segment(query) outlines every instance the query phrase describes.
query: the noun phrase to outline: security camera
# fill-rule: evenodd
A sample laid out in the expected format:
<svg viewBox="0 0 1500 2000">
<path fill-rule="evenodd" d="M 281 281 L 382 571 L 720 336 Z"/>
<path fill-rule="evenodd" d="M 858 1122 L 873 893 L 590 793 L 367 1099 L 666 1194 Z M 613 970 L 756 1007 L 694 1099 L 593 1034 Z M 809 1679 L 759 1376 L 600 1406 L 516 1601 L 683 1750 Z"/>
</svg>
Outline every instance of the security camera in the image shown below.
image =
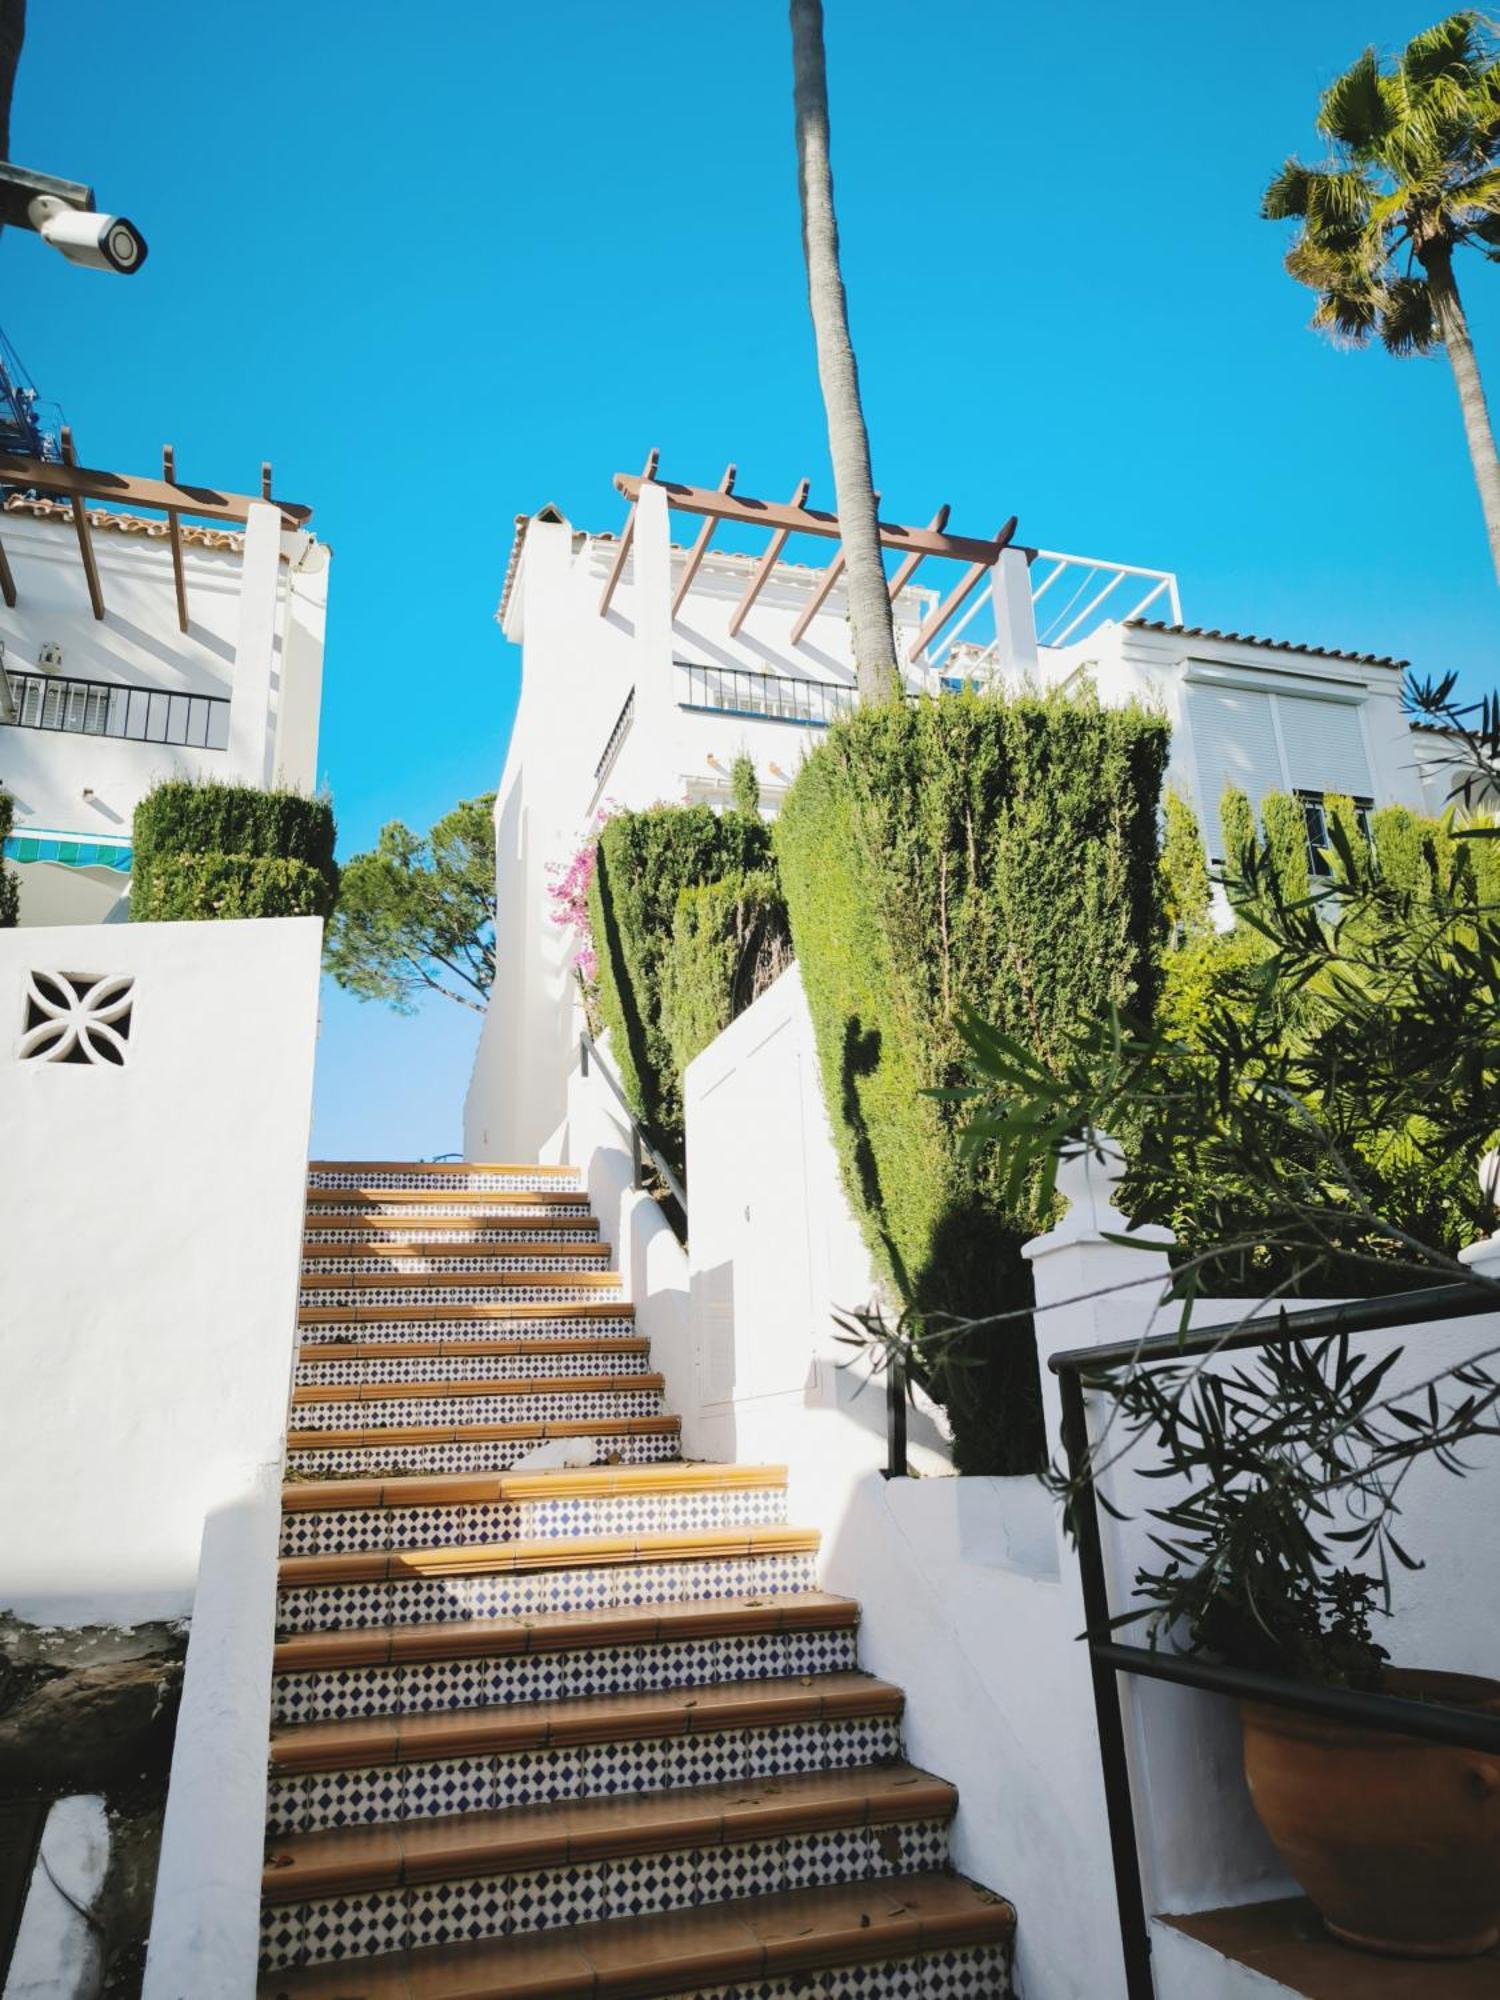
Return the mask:
<svg viewBox="0 0 1500 2000">
<path fill-rule="evenodd" d="M 127 219 L 69 205 L 51 195 L 38 195 L 27 207 L 32 227 L 70 262 L 88 268 L 132 274 L 145 262 L 148 247 L 142 233 Z"/>
</svg>

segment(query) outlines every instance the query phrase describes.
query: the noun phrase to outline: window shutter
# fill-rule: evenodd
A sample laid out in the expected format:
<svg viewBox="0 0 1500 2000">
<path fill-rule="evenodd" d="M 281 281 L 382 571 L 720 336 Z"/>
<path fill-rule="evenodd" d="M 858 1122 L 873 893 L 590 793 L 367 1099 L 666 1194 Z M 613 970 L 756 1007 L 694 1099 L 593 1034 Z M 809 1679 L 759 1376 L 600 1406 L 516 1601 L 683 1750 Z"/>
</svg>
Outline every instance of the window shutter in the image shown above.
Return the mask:
<svg viewBox="0 0 1500 2000">
<path fill-rule="evenodd" d="M 1216 859 L 1224 856 L 1219 807 L 1225 787 L 1232 783 L 1245 792 L 1256 808 L 1264 794 L 1285 787 L 1269 694 L 1192 684 L 1187 689 L 1190 727 L 1198 771 L 1205 838 Z"/>
<path fill-rule="evenodd" d="M 1357 706 L 1292 696 L 1277 696 L 1293 790 L 1321 793 L 1340 793 L 1358 797 L 1373 797 L 1373 789 Z"/>
</svg>

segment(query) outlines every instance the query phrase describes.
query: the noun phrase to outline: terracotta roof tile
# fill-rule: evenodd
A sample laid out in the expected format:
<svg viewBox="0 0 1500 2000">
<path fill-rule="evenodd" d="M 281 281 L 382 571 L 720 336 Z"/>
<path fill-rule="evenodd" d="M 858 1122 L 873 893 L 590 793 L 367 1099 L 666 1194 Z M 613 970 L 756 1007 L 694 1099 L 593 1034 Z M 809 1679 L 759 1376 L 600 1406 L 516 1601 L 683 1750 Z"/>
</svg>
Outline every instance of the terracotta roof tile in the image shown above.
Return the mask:
<svg viewBox="0 0 1500 2000">
<path fill-rule="evenodd" d="M 167 520 L 90 507 L 86 512 L 93 528 L 166 541 L 169 532 Z M 54 519 L 72 521 L 70 503 L 12 492 L 5 496 L 4 511 L 9 514 L 25 514 L 40 520 Z M 239 532 L 184 523 L 180 530 L 185 544 L 238 553 L 243 547 L 243 534 Z"/>
<path fill-rule="evenodd" d="M 1125 621 L 1127 628 L 1189 638 L 1200 638 L 1261 647 L 1309 657 L 1345 660 L 1364 665 L 1402 669 L 1409 665 L 1409 661 L 1392 657 L 1285 641 L 1254 635 L 1155 620 L 1130 619 Z"/>
</svg>

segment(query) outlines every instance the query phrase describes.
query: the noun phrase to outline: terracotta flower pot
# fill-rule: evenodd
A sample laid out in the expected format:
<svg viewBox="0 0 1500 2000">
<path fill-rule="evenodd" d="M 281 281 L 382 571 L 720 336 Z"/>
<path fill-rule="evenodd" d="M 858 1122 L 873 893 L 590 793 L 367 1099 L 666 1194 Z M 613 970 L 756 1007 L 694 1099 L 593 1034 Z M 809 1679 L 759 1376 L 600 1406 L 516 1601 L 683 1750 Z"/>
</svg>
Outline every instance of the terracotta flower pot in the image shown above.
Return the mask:
<svg viewBox="0 0 1500 2000">
<path fill-rule="evenodd" d="M 1478 1954 L 1500 1942 L 1500 1757 L 1356 1727 L 1288 1709 L 1245 1701 L 1241 1706 L 1245 1772 L 1257 1812 L 1284 1862 L 1338 1938 L 1370 1951 L 1409 1957 L 1460 1957 Z M 1413 1669 L 1388 1672 L 1389 1691 L 1500 1715 L 1500 1681 Z"/>
</svg>

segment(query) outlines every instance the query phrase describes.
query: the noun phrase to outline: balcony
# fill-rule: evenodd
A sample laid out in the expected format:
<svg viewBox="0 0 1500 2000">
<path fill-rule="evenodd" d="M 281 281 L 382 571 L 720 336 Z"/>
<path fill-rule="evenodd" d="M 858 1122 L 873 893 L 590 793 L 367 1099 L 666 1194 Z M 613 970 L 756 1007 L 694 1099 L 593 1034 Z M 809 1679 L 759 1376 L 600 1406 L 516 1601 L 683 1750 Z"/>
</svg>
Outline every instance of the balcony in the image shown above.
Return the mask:
<svg viewBox="0 0 1500 2000">
<path fill-rule="evenodd" d="M 230 700 L 226 697 L 191 694 L 42 673 L 4 671 L 2 677 L 10 699 L 0 702 L 0 723 L 32 729 L 182 747 L 221 751 L 228 745 Z"/>
<path fill-rule="evenodd" d="M 858 691 L 852 684 L 819 681 L 765 672 L 676 661 L 675 665 L 680 676 L 678 705 L 685 710 L 726 714 L 820 729 L 853 712 L 858 700 Z"/>
</svg>

